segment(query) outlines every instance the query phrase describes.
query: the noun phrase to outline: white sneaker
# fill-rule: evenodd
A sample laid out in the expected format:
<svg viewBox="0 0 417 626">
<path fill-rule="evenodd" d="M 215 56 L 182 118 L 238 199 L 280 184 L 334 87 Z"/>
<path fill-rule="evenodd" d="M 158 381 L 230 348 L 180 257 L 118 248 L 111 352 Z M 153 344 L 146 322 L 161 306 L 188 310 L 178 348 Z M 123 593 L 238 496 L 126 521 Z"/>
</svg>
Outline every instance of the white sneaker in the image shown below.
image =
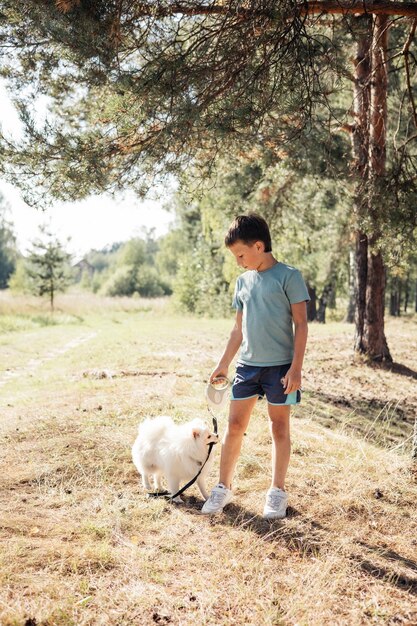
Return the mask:
<svg viewBox="0 0 417 626">
<path fill-rule="evenodd" d="M 201 513 L 206 514 L 214 514 L 220 512 L 222 512 L 224 507 L 232 500 L 233 495 L 232 491 L 226 488 L 221 482 L 212 489 L 210 496 L 201 509 Z"/>
<path fill-rule="evenodd" d="M 272 487 L 267 491 L 266 501 L 263 513 L 263 517 L 266 519 L 281 519 L 286 517 L 286 513 L 288 502 L 288 497 L 285 491 L 281 489 L 276 487 Z"/>
</svg>

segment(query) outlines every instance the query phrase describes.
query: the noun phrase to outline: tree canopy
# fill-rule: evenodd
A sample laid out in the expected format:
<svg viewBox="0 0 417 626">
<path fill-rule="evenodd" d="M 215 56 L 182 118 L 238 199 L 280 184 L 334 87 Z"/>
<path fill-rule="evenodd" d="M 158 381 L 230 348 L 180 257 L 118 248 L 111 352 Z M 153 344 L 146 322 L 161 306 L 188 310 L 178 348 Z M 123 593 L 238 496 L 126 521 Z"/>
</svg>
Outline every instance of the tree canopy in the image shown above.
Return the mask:
<svg viewBox="0 0 417 626">
<path fill-rule="evenodd" d="M 249 152 L 256 146 L 269 148 L 278 160 L 293 158 L 290 165 L 300 172 L 309 168 L 334 170 L 334 176 L 349 175 L 349 155 L 341 168 L 340 151 L 346 154 L 348 143 L 339 137 L 341 129 L 353 133 L 356 122 L 351 91 L 355 81 L 350 64 L 359 30 L 351 11 L 376 10 L 373 2 L 297 2 L 293 0 L 260 0 L 205 3 L 201 1 L 141 3 L 91 0 L 1 0 L 0 5 L 0 72 L 10 85 L 25 131 L 22 142 L 0 139 L 1 171 L 22 188 L 26 200 L 39 206 L 53 198 L 76 199 L 97 191 L 133 188 L 142 193 L 153 187 L 158 176 L 183 172 L 197 163 L 209 174 L 219 156 Z M 380 222 L 390 226 L 412 220 L 409 208 L 415 201 L 417 119 L 413 53 L 414 29 L 401 19 L 391 22 L 390 55 L 391 110 L 395 111 L 389 134 L 391 164 L 383 181 L 381 196 L 391 201 L 379 209 Z M 377 10 L 393 10 L 412 13 L 411 3 L 377 2 Z M 328 147 L 326 158 L 318 156 L 324 144 Z"/>
<path fill-rule="evenodd" d="M 179 172 L 190 159 L 203 155 L 206 164 L 213 160 L 221 147 L 222 153 L 237 145 L 241 148 L 256 141 L 274 147 L 290 141 L 309 123 L 314 106 L 325 101 L 334 81 L 337 41 L 327 33 L 310 32 L 295 0 L 252 0 L 249 4 L 240 0 L 218 5 L 190 2 L 131 3 L 78 0 L 34 2 L 36 1 L 1 1 L 2 24 L 0 38 L 3 54 L 1 72 L 14 87 L 14 98 L 26 130 L 25 140 L 17 147 L 3 140 L 3 152 L 10 176 L 18 176 L 29 200 L 34 200 L 34 182 L 41 191 L 35 198 L 39 203 L 45 191 L 57 197 L 76 198 L 97 190 L 131 187 L 146 189 L 156 173 Z M 41 121 L 32 111 L 39 94 L 47 96 L 48 115 Z"/>
</svg>

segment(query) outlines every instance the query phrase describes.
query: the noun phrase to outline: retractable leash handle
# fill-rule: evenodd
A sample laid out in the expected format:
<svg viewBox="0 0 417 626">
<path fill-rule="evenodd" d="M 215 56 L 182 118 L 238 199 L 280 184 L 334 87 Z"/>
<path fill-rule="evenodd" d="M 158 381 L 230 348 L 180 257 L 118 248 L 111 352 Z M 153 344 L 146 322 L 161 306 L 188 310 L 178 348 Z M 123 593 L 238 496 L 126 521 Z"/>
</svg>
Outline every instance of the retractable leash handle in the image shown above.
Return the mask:
<svg viewBox="0 0 417 626">
<path fill-rule="evenodd" d="M 227 392 L 230 382 L 226 377 L 218 377 L 208 384 L 206 390 L 207 408 L 212 418 L 214 434 L 218 435 L 218 421 L 212 409 L 213 407 L 215 409 L 224 406 L 227 398 Z M 206 459 L 195 476 L 184 486 L 173 495 L 166 491 L 160 492 L 148 492 L 148 497 L 164 497 L 170 500 L 173 500 L 187 490 L 197 480 L 209 458 L 213 447 L 218 442 L 212 442 L 208 444 L 208 451 Z"/>
<path fill-rule="evenodd" d="M 230 385 L 230 381 L 226 377 L 220 376 L 214 379 L 208 383 L 206 390 L 206 396 L 208 407 L 214 409 L 220 409 L 224 407 L 226 403 L 228 395 L 228 390 Z"/>
</svg>

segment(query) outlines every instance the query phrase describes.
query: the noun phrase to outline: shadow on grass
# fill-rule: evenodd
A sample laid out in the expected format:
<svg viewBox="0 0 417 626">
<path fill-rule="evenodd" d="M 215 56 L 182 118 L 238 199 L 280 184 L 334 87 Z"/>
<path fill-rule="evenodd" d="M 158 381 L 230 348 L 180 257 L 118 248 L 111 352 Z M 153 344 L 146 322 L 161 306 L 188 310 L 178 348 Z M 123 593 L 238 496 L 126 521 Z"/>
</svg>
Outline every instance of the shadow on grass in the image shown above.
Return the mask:
<svg viewBox="0 0 417 626">
<path fill-rule="evenodd" d="M 384 581 L 394 586 L 415 596 L 417 596 L 417 579 L 406 575 L 398 573 L 385 567 L 375 564 L 358 556 L 353 555 L 351 558 L 357 561 L 361 569 L 366 573 L 377 579 Z"/>
<path fill-rule="evenodd" d="M 316 522 L 304 519 L 299 511 L 289 506 L 287 513 L 287 519 L 281 520 L 266 520 L 260 515 L 233 502 L 227 506 L 221 515 L 203 516 L 213 525 L 220 525 L 243 529 L 249 529 L 266 541 L 273 542 L 277 540 L 284 541 L 289 549 L 307 555 L 318 555 L 321 549 L 327 542 L 325 534 L 327 530 Z M 183 510 L 194 515 L 201 515 L 202 501 L 192 496 L 187 498 Z M 290 527 L 286 520 L 298 517 L 305 523 L 305 527 Z"/>
<path fill-rule="evenodd" d="M 368 550 L 375 553 L 384 558 L 388 561 L 393 561 L 398 562 L 403 565 L 415 572 L 417 572 L 417 562 L 407 558 L 403 557 L 396 552 L 392 550 L 383 548 L 383 547 L 371 545 L 367 543 L 362 541 L 358 541 L 357 543 Z"/>
<path fill-rule="evenodd" d="M 331 547 L 334 542 L 334 532 L 330 529 L 313 520 L 304 518 L 302 513 L 293 507 L 289 507 L 287 511 L 287 518 L 283 520 L 266 520 L 261 516 L 235 503 L 230 503 L 221 515 L 205 517 L 211 525 L 219 525 L 250 530 L 269 543 L 284 543 L 289 550 L 305 556 L 317 557 L 323 549 Z M 417 597 L 417 578 L 403 573 L 397 572 L 388 566 L 393 561 L 417 573 L 417 562 L 404 557 L 392 550 L 386 549 L 363 542 L 357 542 L 362 548 L 373 553 L 380 559 L 388 561 L 387 565 L 375 564 L 364 554 L 349 554 L 348 559 L 356 563 L 363 572 L 370 576 Z M 183 511 L 189 514 L 201 515 L 202 502 L 193 496 L 186 499 Z M 299 517 L 300 525 L 292 525 L 287 522 Z"/>
<path fill-rule="evenodd" d="M 378 367 L 380 369 L 384 369 L 399 375 L 412 378 L 417 380 L 417 372 L 408 367 L 404 365 L 399 363 L 394 362 L 392 363 L 387 363 L 379 364 L 378 366 L 374 365 L 374 367 Z"/>
<path fill-rule="evenodd" d="M 357 432 L 381 446 L 400 443 L 406 440 L 413 431 L 415 415 L 415 406 L 404 402 L 400 404 L 401 398 L 396 402 L 384 401 L 378 398 L 366 399 L 362 397 L 347 397 L 340 395 L 310 391 L 308 409 L 313 411 L 314 419 L 327 428 L 334 428 L 342 425 Z M 328 407 L 335 407 L 336 411 L 331 411 Z M 303 414 L 303 409 L 299 412 Z"/>
</svg>

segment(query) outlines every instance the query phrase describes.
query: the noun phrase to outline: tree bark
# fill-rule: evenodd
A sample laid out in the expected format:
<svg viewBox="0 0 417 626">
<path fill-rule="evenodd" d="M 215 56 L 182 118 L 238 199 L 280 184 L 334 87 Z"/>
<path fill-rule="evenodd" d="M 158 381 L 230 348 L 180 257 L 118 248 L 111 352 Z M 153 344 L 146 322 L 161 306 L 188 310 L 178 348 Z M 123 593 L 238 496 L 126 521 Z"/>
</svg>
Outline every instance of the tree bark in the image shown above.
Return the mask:
<svg viewBox="0 0 417 626">
<path fill-rule="evenodd" d="M 403 309 L 404 313 L 407 313 L 409 303 L 410 293 L 410 272 L 408 272 L 406 276 L 405 284 L 404 289 L 404 307 Z"/>
<path fill-rule="evenodd" d="M 307 287 L 310 298 L 310 300 L 307 304 L 307 315 L 308 321 L 315 321 L 317 317 L 317 307 L 316 288 L 312 287 L 307 283 Z"/>
<path fill-rule="evenodd" d="M 355 300 L 356 278 L 356 255 L 354 250 L 350 248 L 349 253 L 349 300 L 345 318 L 344 321 L 348 323 L 353 323 L 355 314 Z"/>
<path fill-rule="evenodd" d="M 354 350 L 359 353 L 365 353 L 364 334 L 365 322 L 366 300 L 366 290 L 368 271 L 368 237 L 362 232 L 357 230 L 356 237 L 356 247 L 355 251 L 356 261 L 355 306 L 355 314 L 354 318 L 355 324 L 355 331 Z"/>
<path fill-rule="evenodd" d="M 395 307 L 394 314 L 392 314 L 396 317 L 400 317 L 401 315 L 401 305 L 402 295 L 401 290 L 402 292 L 402 286 L 401 281 L 398 281 L 396 288 L 395 297 Z"/>
<path fill-rule="evenodd" d="M 322 293 L 319 299 L 319 304 L 317 312 L 317 321 L 324 324 L 326 321 L 326 311 L 329 301 L 333 287 L 332 283 L 328 283 L 324 288 Z"/>
<path fill-rule="evenodd" d="M 388 83 L 387 60 L 388 34 L 389 23 L 387 15 L 376 15 L 374 22 L 372 49 L 371 113 L 370 118 L 369 163 L 368 179 L 371 186 L 377 191 L 386 171 L 386 140 Z M 380 244 L 381 235 L 378 220 L 378 193 L 372 193 L 369 201 L 368 214 L 371 219 L 372 234 L 369 238 L 365 318 L 364 323 L 363 350 L 366 355 L 374 361 L 385 361 L 392 362 L 385 335 L 384 326 L 385 296 L 386 274 Z"/>
<path fill-rule="evenodd" d="M 374 242 L 370 240 L 371 244 L 368 254 L 368 270 L 366 292 L 366 303 L 363 338 L 362 351 L 366 356 L 377 362 L 387 361 L 391 362 L 392 360 L 388 347 L 384 331 L 384 311 L 385 289 L 385 270 L 381 252 L 374 253 L 372 250 Z"/>
<path fill-rule="evenodd" d="M 400 316 L 401 296 L 401 280 L 397 277 L 391 277 L 390 286 L 390 315 L 394 317 Z"/>
<path fill-rule="evenodd" d="M 356 187 L 354 208 L 359 225 L 364 214 L 370 219 L 370 233 L 366 234 L 358 228 L 356 234 L 356 269 L 355 300 L 356 304 L 355 317 L 355 351 L 374 361 L 392 361 L 385 336 L 384 327 L 385 292 L 386 275 L 380 245 L 380 231 L 378 223 L 377 193 L 368 193 L 372 190 L 377 191 L 386 168 L 387 83 L 387 43 L 388 19 L 386 15 L 375 16 L 364 15 L 354 18 L 354 29 L 357 39 L 357 52 L 355 60 L 354 107 L 355 122 L 352 134 L 354 169 L 358 181 Z"/>
<path fill-rule="evenodd" d="M 395 0 L 306 0 L 294 8 L 299 15 L 316 15 L 325 14 L 348 15 L 395 15 L 409 17 L 417 17 L 417 2 L 403 2 Z M 144 17 L 151 16 L 156 18 L 167 17 L 174 15 L 186 15 L 190 16 L 201 15 L 224 15 L 230 12 L 229 4 L 217 4 L 213 3 L 192 5 L 191 3 L 182 3 L 181 1 L 171 4 L 148 2 L 137 3 L 137 14 Z M 234 7 L 233 12 L 243 19 L 249 15 L 266 15 L 266 11 L 249 9 L 244 7 Z"/>
<path fill-rule="evenodd" d="M 397 15 L 413 17 L 417 17 L 417 2 L 404 2 L 385 0 L 311 0 L 301 5 L 300 3 L 300 14 L 322 14 L 363 15 L 367 14 L 382 15 Z"/>
<path fill-rule="evenodd" d="M 354 100 L 353 104 L 354 122 L 352 130 L 353 172 L 357 180 L 354 203 L 354 210 L 358 224 L 364 209 L 363 195 L 368 175 L 370 97 L 371 66 L 372 17 L 367 15 L 363 15 L 353 18 L 352 22 L 353 30 L 357 42 L 356 55 L 354 59 Z M 365 349 L 363 342 L 366 302 L 366 290 L 368 267 L 368 237 L 358 227 L 355 234 L 355 268 L 356 272 L 354 286 L 355 312 L 354 316 L 355 326 L 355 335 L 354 348 L 356 352 L 363 353 Z"/>
<path fill-rule="evenodd" d="M 417 314 L 417 279 L 415 282 L 415 301 L 414 305 L 415 303 L 414 309 Z"/>
</svg>

